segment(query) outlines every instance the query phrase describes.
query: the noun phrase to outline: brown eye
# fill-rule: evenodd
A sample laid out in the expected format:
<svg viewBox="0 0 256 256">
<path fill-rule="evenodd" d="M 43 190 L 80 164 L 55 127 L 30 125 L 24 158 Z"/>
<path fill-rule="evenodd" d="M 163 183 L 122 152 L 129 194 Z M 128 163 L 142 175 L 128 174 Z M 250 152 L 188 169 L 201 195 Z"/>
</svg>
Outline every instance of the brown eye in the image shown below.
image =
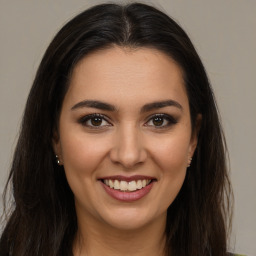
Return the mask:
<svg viewBox="0 0 256 256">
<path fill-rule="evenodd" d="M 100 117 L 93 117 L 95 118 L 91 118 L 91 124 L 94 126 L 100 126 L 102 123 L 102 118 Z"/>
<path fill-rule="evenodd" d="M 155 126 L 162 126 L 164 122 L 164 118 L 162 117 L 157 117 L 159 116 L 155 117 L 154 117 L 152 121 Z"/>
<path fill-rule="evenodd" d="M 146 126 L 149 126 L 157 128 L 166 128 L 177 123 L 177 120 L 173 117 L 169 115 L 165 114 L 157 114 L 153 116 L 152 116 L 146 124 Z"/>
<path fill-rule="evenodd" d="M 91 114 L 86 116 L 85 116 L 80 119 L 79 122 L 80 123 L 84 126 L 88 127 L 89 128 L 102 128 L 107 126 L 111 126 L 111 124 L 107 121 L 105 116 L 100 114 Z"/>
</svg>

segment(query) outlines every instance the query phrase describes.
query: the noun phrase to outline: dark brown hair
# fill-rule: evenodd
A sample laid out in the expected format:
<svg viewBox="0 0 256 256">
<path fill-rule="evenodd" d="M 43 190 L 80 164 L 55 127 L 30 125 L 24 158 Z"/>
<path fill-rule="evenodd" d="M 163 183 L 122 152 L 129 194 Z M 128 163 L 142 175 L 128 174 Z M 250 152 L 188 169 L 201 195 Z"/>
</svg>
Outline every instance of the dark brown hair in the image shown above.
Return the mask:
<svg viewBox="0 0 256 256">
<path fill-rule="evenodd" d="M 13 208 L 3 231 L 0 242 L 0 248 L 1 256 L 23 256 L 27 255 L 40 256 L 71 256 L 73 240 L 77 230 L 77 222 L 73 194 L 69 187 L 62 167 L 56 165 L 52 144 L 53 132 L 57 125 L 63 99 L 67 90 L 74 66 L 89 53 L 115 45 L 134 48 L 147 47 L 159 50 L 174 59 L 183 71 L 183 76 L 189 101 L 192 126 L 194 128 L 197 114 L 202 114 L 202 120 L 197 149 L 181 190 L 175 200 L 168 208 L 166 231 L 166 255 L 193 256 L 222 256 L 226 255 L 227 226 L 231 212 L 230 201 L 232 195 L 227 172 L 225 143 L 212 90 L 202 63 L 188 36 L 176 22 L 160 11 L 148 5 L 136 3 L 123 6 L 115 4 L 104 4 L 93 7 L 78 15 L 64 26 L 53 39 L 44 56 L 38 70 L 26 104 L 25 112 L 8 182 L 13 192 Z"/>
</svg>

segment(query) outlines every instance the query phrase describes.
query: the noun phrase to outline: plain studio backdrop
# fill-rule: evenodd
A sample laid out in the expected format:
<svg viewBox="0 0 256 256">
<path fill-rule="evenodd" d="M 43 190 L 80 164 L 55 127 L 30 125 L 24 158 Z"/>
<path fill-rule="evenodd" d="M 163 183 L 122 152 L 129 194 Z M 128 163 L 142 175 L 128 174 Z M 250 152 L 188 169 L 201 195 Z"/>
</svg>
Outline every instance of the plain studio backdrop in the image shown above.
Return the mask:
<svg viewBox="0 0 256 256">
<path fill-rule="evenodd" d="M 205 66 L 215 92 L 220 111 L 230 153 L 231 175 L 235 198 L 233 229 L 231 247 L 237 252 L 252 256 L 256 256 L 256 184 L 256 135 L 256 86 L 255 82 L 256 66 L 256 0 L 197 0 L 193 1 L 177 0 L 151 0 L 144 3 L 151 3 L 174 18 L 187 32 L 195 46 Z M 57 31 L 71 18 L 81 11 L 95 4 L 104 2 L 100 0 L 53 0 L 36 1 L 30 0 L 0 0 L 0 122 L 0 195 L 2 193 L 7 177 L 27 96 L 40 60 L 46 48 Z"/>
</svg>

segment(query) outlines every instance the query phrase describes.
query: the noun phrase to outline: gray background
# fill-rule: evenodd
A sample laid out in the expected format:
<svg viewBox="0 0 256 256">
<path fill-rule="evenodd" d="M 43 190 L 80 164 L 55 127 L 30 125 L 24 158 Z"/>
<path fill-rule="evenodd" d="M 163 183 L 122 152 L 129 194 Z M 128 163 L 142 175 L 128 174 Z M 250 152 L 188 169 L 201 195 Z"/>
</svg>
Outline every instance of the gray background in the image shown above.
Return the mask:
<svg viewBox="0 0 256 256">
<path fill-rule="evenodd" d="M 235 208 L 231 246 L 238 252 L 252 256 L 256 256 L 256 223 L 255 219 L 256 213 L 256 174 L 255 170 L 256 148 L 256 88 L 255 84 L 256 62 L 256 0 L 196 0 L 192 1 L 178 0 L 153 0 L 144 2 L 153 4 L 173 17 L 186 31 L 194 43 L 205 65 L 216 95 L 223 121 L 230 153 L 231 165 L 231 175 L 235 197 Z M 96 3 L 100 3 L 104 1 L 88 1 L 78 0 L 74 1 L 62 0 L 49 1 L 21 0 L 0 0 L 0 120 L 0 192 L 1 194 L 6 180 L 11 158 L 14 148 L 27 95 L 40 60 L 47 46 L 54 35 L 64 23 L 81 11 Z"/>
</svg>

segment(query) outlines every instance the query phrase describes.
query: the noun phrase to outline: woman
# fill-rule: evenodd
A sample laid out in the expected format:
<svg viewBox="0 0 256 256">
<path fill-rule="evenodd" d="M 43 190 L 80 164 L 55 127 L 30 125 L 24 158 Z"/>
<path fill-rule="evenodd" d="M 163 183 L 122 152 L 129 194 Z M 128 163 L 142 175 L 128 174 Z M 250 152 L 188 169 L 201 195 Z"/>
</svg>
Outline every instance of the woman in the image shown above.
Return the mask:
<svg viewBox="0 0 256 256">
<path fill-rule="evenodd" d="M 109 4 L 96 6 L 82 13 L 66 24 L 55 37 L 44 55 L 28 98 L 19 138 L 9 179 L 13 187 L 14 207 L 2 235 L 0 245 L 1 255 L 11 255 L 15 256 L 36 255 L 168 255 L 226 255 L 227 247 L 226 243 L 231 210 L 230 204 L 231 190 L 227 172 L 225 156 L 225 143 L 213 94 L 203 66 L 188 36 L 172 19 L 154 8 L 143 4 L 136 3 L 124 6 Z"/>
</svg>

